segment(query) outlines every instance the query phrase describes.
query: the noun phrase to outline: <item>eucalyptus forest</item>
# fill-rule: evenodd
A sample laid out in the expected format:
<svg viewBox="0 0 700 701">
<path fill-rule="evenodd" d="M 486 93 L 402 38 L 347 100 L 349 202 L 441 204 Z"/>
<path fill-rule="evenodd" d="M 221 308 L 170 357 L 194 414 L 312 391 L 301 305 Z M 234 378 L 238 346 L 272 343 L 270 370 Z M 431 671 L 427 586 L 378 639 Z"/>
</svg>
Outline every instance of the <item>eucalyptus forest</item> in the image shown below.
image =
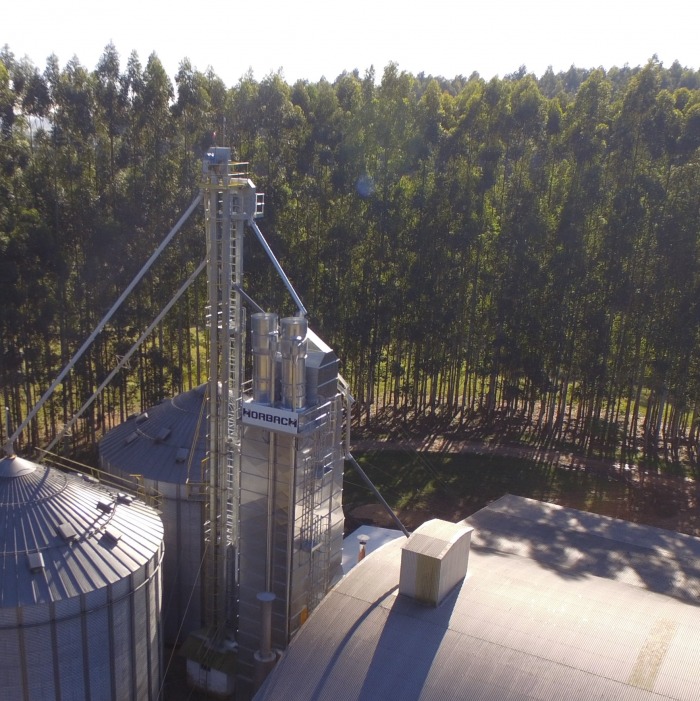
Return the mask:
<svg viewBox="0 0 700 701">
<path fill-rule="evenodd" d="M 522 425 L 538 440 L 596 456 L 697 465 L 700 410 L 700 73 L 651 58 L 645 66 L 531 74 L 524 68 L 502 78 L 414 76 L 389 63 L 381 73 L 348 71 L 331 80 L 286 82 L 281 71 L 256 79 L 250 72 L 228 87 L 211 68 L 201 72 L 183 58 L 173 83 L 155 53 L 143 64 L 134 52 L 124 62 L 110 44 L 93 70 L 74 58 L 62 67 L 53 55 L 41 69 L 6 46 L 0 53 L 0 387 L 13 424 L 17 425 L 80 346 L 198 193 L 202 157 L 212 145 L 230 146 L 265 197 L 265 217 L 259 224 L 309 312 L 310 325 L 336 350 L 355 399 L 356 425 L 367 428 L 387 414 L 405 421 L 436 416 L 457 429 L 499 421 Z M 20 439 L 20 449 L 41 446 L 71 418 L 206 255 L 200 212 L 185 226 Z M 131 413 L 201 383 L 206 378 L 205 283 L 203 279 L 192 286 L 72 431 L 75 444 L 90 442 Z M 284 315 L 296 309 L 263 253 L 247 239 L 245 290 L 261 307 Z"/>
</svg>

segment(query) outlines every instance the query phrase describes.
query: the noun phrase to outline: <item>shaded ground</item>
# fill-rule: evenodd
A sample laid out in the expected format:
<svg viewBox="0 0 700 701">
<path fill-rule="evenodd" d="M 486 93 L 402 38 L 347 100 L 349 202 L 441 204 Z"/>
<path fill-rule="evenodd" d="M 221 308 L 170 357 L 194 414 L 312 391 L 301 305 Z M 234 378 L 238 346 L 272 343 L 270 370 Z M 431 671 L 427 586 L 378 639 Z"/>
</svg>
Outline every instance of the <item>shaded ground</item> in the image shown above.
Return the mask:
<svg viewBox="0 0 700 701">
<path fill-rule="evenodd" d="M 700 537 L 700 492 L 696 481 L 686 477 L 669 477 L 640 471 L 637 467 L 583 457 L 555 450 L 541 449 L 529 446 L 469 440 L 458 441 L 440 436 L 433 435 L 423 439 L 400 439 L 400 449 L 426 454 L 456 453 L 524 459 L 546 465 L 549 470 L 572 472 L 594 478 L 590 481 L 602 487 L 585 490 L 577 489 L 561 489 L 547 494 L 514 492 L 566 506 L 603 515 L 676 531 Z M 415 504 L 396 510 L 400 519 L 410 531 L 427 519 L 435 517 L 456 521 L 467 517 L 493 500 L 494 494 L 452 494 L 443 490 L 436 490 Z M 366 504 L 352 507 L 346 515 L 349 529 L 362 523 L 389 527 L 395 527 L 381 505 L 368 500 Z M 355 455 L 367 452 L 375 453 L 396 449 L 397 443 L 392 440 L 368 440 L 355 441 L 352 449 Z"/>
</svg>

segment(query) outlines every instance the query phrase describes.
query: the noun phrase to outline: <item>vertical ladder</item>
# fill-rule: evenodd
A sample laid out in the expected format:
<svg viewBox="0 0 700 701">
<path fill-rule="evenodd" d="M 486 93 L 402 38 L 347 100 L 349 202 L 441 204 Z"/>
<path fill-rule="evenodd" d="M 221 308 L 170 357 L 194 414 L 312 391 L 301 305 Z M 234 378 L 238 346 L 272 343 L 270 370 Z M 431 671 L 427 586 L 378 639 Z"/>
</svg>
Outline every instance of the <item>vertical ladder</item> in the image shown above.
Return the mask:
<svg viewBox="0 0 700 701">
<path fill-rule="evenodd" d="M 243 237 L 245 225 L 257 214 L 257 199 L 253 183 L 230 162 L 230 150 L 214 148 L 210 163 L 205 163 L 202 189 L 204 193 L 207 247 L 210 361 L 206 476 L 208 487 L 208 497 L 205 509 L 205 622 L 215 643 L 219 642 L 236 624 L 235 602 L 238 583 L 237 551 L 241 448 L 241 409 L 243 389 L 243 365 L 245 318 L 241 290 L 243 275 Z"/>
<path fill-rule="evenodd" d="M 238 247 L 238 228 L 242 231 L 243 223 L 238 227 L 232 218 L 231 182 L 227 163 L 211 170 L 204 184 L 206 194 L 205 221 L 207 232 L 210 355 L 207 466 L 208 497 L 205 510 L 205 622 L 215 643 L 225 636 L 230 617 L 229 583 L 231 571 L 231 553 L 235 540 L 235 499 L 234 494 L 238 428 L 237 400 L 240 395 L 240 380 L 241 346 L 239 341 L 241 324 L 239 295 L 235 291 L 234 284 L 240 283 L 242 261 L 236 254 Z"/>
<path fill-rule="evenodd" d="M 330 541 L 331 530 L 330 517 L 331 506 L 330 497 L 332 478 L 333 451 L 332 446 L 335 427 L 335 417 L 331 406 L 325 405 L 317 409 L 319 425 L 313 433 L 313 441 L 309 456 L 304 462 L 304 476 L 301 505 L 302 539 L 302 547 L 309 552 L 308 569 L 308 594 L 307 605 L 310 613 L 326 595 L 329 583 Z"/>
</svg>

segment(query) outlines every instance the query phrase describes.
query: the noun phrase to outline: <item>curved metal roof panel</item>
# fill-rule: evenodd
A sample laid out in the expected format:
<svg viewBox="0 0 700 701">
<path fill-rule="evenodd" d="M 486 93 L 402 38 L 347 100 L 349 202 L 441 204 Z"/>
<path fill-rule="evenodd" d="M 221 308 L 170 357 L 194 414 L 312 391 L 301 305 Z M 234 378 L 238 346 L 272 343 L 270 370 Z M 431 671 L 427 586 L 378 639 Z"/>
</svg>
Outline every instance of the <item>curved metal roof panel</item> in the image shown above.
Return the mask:
<svg viewBox="0 0 700 701">
<path fill-rule="evenodd" d="M 194 389 L 165 400 L 142 413 L 131 417 L 121 425 L 108 432 L 99 444 L 100 459 L 105 468 L 111 471 L 115 469 L 130 474 L 139 474 L 150 480 L 179 484 L 185 484 L 190 473 L 194 470 L 197 477 L 206 451 L 206 418 L 204 414 L 205 384 Z"/>
<path fill-rule="evenodd" d="M 340 701 L 444 701 L 449 698 L 464 701 L 588 701 L 592 699 L 631 699 L 649 701 L 695 701 L 697 697 L 697 654 L 700 635 L 700 609 L 697 604 L 700 587 L 700 539 L 507 495 L 464 521 L 475 529 L 467 577 L 435 608 L 398 594 L 402 538 L 384 545 L 354 567 L 312 613 L 257 694 L 254 701 L 281 701 L 291 698 Z"/>
<path fill-rule="evenodd" d="M 151 508 L 137 501 L 122 502 L 117 495 L 101 485 L 88 482 L 81 476 L 34 464 L 17 457 L 0 459 L 0 608 L 53 603 L 91 592 L 117 582 L 146 566 L 163 548 L 163 525 L 157 513 Z"/>
</svg>

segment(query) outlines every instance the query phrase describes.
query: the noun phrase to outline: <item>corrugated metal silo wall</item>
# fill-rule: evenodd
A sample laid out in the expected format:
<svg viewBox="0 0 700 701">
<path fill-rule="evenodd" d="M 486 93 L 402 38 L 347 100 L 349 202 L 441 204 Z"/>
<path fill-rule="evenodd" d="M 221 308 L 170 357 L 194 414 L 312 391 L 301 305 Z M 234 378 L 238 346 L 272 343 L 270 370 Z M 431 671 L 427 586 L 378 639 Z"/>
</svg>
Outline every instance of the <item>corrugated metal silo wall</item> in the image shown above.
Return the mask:
<svg viewBox="0 0 700 701">
<path fill-rule="evenodd" d="M 162 667 L 160 612 L 162 545 L 148 562 L 127 576 L 102 588 L 48 604 L 0 608 L 0 698 L 15 701 L 35 701 L 99 699 L 106 701 L 156 701 L 160 691 Z M 92 566 L 87 559 L 81 564 L 88 569 Z M 74 576 L 66 567 L 65 577 Z"/>
<path fill-rule="evenodd" d="M 158 492 L 162 496 L 161 513 L 165 534 L 165 554 L 163 566 L 163 615 L 164 637 L 166 644 L 173 645 L 183 641 L 188 634 L 202 627 L 203 594 L 202 577 L 204 502 L 204 492 L 197 483 L 190 490 L 187 483 L 189 477 L 195 483 L 201 482 L 201 461 L 204 456 L 206 423 L 200 421 L 205 397 L 205 386 L 201 386 L 169 399 L 128 420 L 108 433 L 100 443 L 100 467 L 107 472 L 128 479 L 137 472 L 146 491 Z M 184 462 L 177 457 L 183 451 L 188 455 Z"/>
<path fill-rule="evenodd" d="M 203 555 L 202 530 L 203 518 L 203 502 L 187 492 L 187 486 L 143 478 L 145 489 L 161 494 L 161 514 L 164 530 L 165 552 L 163 564 L 163 623 L 165 644 L 173 645 L 182 640 L 190 633 L 202 627 L 202 593 L 201 562 Z M 100 467 L 111 474 L 128 477 L 128 473 L 101 457 Z"/>
</svg>

